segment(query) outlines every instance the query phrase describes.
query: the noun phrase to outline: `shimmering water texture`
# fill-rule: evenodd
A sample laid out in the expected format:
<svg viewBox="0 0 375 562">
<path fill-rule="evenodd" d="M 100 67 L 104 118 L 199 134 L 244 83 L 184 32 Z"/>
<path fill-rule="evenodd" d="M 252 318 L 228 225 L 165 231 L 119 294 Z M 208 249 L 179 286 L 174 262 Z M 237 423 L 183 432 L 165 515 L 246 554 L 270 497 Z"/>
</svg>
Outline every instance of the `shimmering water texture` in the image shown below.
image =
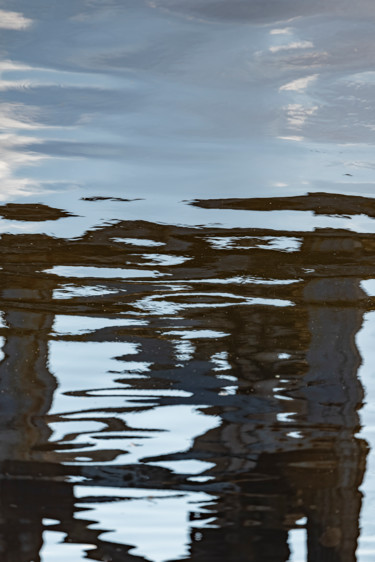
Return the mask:
<svg viewBox="0 0 375 562">
<path fill-rule="evenodd" d="M 0 0 L 0 560 L 6 562 L 126 561 L 165 562 L 369 562 L 375 560 L 375 383 L 375 216 L 373 147 L 375 142 L 374 3 L 369 0 L 153 0 Z"/>
</svg>

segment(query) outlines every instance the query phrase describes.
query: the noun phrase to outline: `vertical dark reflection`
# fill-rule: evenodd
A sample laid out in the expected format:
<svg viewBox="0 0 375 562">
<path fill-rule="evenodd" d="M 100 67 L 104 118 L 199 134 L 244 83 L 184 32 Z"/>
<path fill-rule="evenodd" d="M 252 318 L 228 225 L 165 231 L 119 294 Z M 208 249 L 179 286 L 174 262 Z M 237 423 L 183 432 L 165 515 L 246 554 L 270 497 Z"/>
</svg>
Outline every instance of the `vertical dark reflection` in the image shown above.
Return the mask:
<svg viewBox="0 0 375 562">
<path fill-rule="evenodd" d="M 48 337 L 53 323 L 54 315 L 44 309 L 43 304 L 51 300 L 51 287 L 43 288 L 37 278 L 35 283 L 35 270 L 31 267 L 8 267 L 3 268 L 2 298 L 9 303 L 3 315 L 6 327 L 4 331 L 5 341 L 3 348 L 4 358 L 0 365 L 0 401 L 2 425 L 2 437 L 3 447 L 1 453 L 2 461 L 12 458 L 20 460 L 29 460 L 30 451 L 47 441 L 50 433 L 45 423 L 41 422 L 41 417 L 47 413 L 51 405 L 54 391 L 56 387 L 55 379 L 48 369 Z M 43 453 L 39 455 L 43 460 Z"/>
<path fill-rule="evenodd" d="M 302 281 L 292 297 L 298 303 L 296 308 L 245 314 L 236 320 L 237 331 L 232 333 L 235 344 L 230 353 L 232 367 L 243 383 L 232 403 L 233 408 L 226 408 L 222 414 L 224 423 L 215 436 L 219 448 L 231 458 L 243 457 L 232 466 L 238 488 L 235 500 L 219 502 L 217 510 L 228 518 L 227 534 L 221 529 L 207 531 L 207 546 L 202 539 L 193 546 L 193 560 L 214 559 L 220 551 L 226 551 L 225 560 L 287 561 L 289 557 L 287 529 L 294 527 L 298 519 L 306 517 L 308 561 L 355 562 L 361 502 L 360 486 L 365 471 L 366 443 L 355 436 L 359 429 L 358 410 L 362 404 L 363 392 L 357 373 L 361 358 L 354 340 L 362 325 L 364 308 L 373 304 L 360 287 L 358 276 L 369 274 L 372 237 L 342 232 L 317 230 L 314 234 L 303 235 L 299 252 L 270 256 L 267 265 L 253 258 L 250 268 L 253 274 L 264 276 L 265 268 L 274 266 L 273 277 L 283 277 L 287 271 Z M 233 420 L 238 413 L 238 396 L 248 392 L 250 407 L 251 397 L 266 398 L 266 403 L 259 407 L 258 413 L 266 411 L 268 401 L 269 415 L 262 424 L 259 420 L 246 430 L 247 423 Z M 289 411 L 296 413 L 291 424 L 276 423 L 272 401 L 277 393 L 287 399 Z M 281 349 L 287 352 L 288 358 L 281 362 L 273 352 Z M 288 430 L 300 433 L 294 447 L 288 436 Z M 241 410 L 245 418 L 253 419 L 257 414 L 246 415 L 246 406 Z M 274 374 L 283 380 L 284 385 L 275 383 Z M 211 435 L 203 444 L 202 449 L 213 440 Z"/>
<path fill-rule="evenodd" d="M 73 500 L 71 487 L 63 483 L 40 479 L 38 464 L 43 462 L 43 452 L 39 449 L 48 442 L 50 431 L 43 417 L 48 413 L 56 386 L 55 379 L 48 369 L 48 338 L 54 318 L 48 307 L 53 289 L 50 283 L 43 283 L 36 274 L 36 264 L 30 263 L 30 254 L 22 243 L 16 242 L 16 238 L 4 236 L 1 245 L 2 260 L 1 283 L 1 299 L 3 304 L 5 328 L 1 331 L 4 338 L 3 352 L 4 357 L 0 365 L 0 436 L 1 442 L 0 461 L 2 476 L 0 484 L 0 529 L 1 537 L 0 546 L 1 558 L 8 562 L 39 560 L 39 551 L 42 545 L 43 517 L 55 518 L 58 510 L 60 519 L 62 513 L 72 512 Z"/>
<path fill-rule="evenodd" d="M 359 533 L 358 525 L 361 502 L 361 495 L 358 488 L 362 480 L 365 467 L 365 444 L 354 436 L 354 432 L 359 429 L 358 408 L 363 399 L 363 391 L 357 373 L 361 360 L 355 341 L 356 335 L 361 327 L 363 319 L 363 310 L 353 305 L 365 300 L 366 296 L 360 287 L 359 280 L 354 277 L 345 278 L 325 277 L 306 284 L 304 295 L 309 305 L 309 328 L 311 340 L 307 357 L 309 368 L 305 378 L 304 394 L 307 401 L 306 421 L 312 425 L 324 425 L 324 432 L 338 432 L 333 440 L 317 436 L 315 447 L 321 446 L 323 462 L 332 462 L 332 478 L 328 478 L 327 485 L 319 486 L 315 493 L 306 492 L 306 502 L 310 505 L 308 509 L 308 561 L 354 561 L 357 541 Z M 319 240 L 325 252 L 340 252 L 342 241 Z"/>
<path fill-rule="evenodd" d="M 237 489 L 231 493 L 223 495 L 217 505 L 220 524 L 217 529 L 202 530 L 203 537 L 192 545 L 192 560 L 288 561 L 290 553 L 288 546 L 288 529 L 293 528 L 299 518 L 306 517 L 308 561 L 355 562 L 361 501 L 359 489 L 365 469 L 366 443 L 354 437 L 359 428 L 358 409 L 364 396 L 357 375 L 360 359 L 355 343 L 355 337 L 362 324 L 362 311 L 352 306 L 347 308 L 344 303 L 362 297 L 357 279 L 344 284 L 345 290 L 340 290 L 341 280 L 329 279 L 307 282 L 303 294 L 306 304 L 294 313 L 274 315 L 263 314 L 263 323 L 250 313 L 238 321 L 237 344 L 231 353 L 238 365 L 244 385 L 241 392 L 270 397 L 272 369 L 290 379 L 285 395 L 294 399 L 289 405 L 290 411 L 297 411 L 290 429 L 302 433 L 295 447 L 287 437 L 288 428 L 279 428 L 271 409 L 264 423 L 249 423 L 246 407 L 238 405 L 238 395 L 221 413 L 224 422 L 221 428 L 200 439 L 199 450 L 207 450 L 214 442 L 218 457 L 225 456 L 227 463 L 219 459 L 213 472 L 221 471 L 219 478 L 231 478 Z M 306 365 L 283 365 L 267 357 L 268 350 L 276 347 L 289 330 L 288 353 L 301 358 L 301 347 L 306 345 L 306 332 L 310 336 L 305 351 Z M 241 338 L 248 341 L 247 352 L 240 348 Z M 259 340 L 255 341 L 254 327 L 258 321 Z M 305 337 L 299 337 L 299 330 L 304 330 Z M 253 361 L 245 359 L 246 354 L 254 357 Z M 251 347 L 259 349 L 254 353 L 248 352 Z M 263 364 L 259 372 L 259 359 Z M 334 295 L 330 304 L 330 293 Z"/>
<path fill-rule="evenodd" d="M 47 530 L 61 532 L 68 543 L 87 543 L 96 546 L 89 551 L 92 560 L 131 561 L 140 561 L 144 558 L 128 554 L 129 546 L 107 543 L 99 538 L 101 532 L 87 529 L 93 521 L 75 520 L 76 509 L 73 485 L 68 482 L 68 476 L 78 474 L 75 469 L 50 462 L 48 455 L 50 447 L 48 443 L 51 433 L 46 416 L 51 408 L 57 380 L 50 371 L 48 349 L 55 313 L 52 306 L 54 289 L 58 286 L 59 277 L 44 278 L 39 271 L 67 259 L 63 244 L 48 236 L 12 236 L 2 235 L 0 249 L 2 268 L 0 277 L 4 327 L 1 331 L 4 341 L 2 349 L 4 357 L 0 364 L 0 558 L 6 562 L 37 562 L 41 560 L 40 553 L 43 543 L 43 533 Z"/>
</svg>

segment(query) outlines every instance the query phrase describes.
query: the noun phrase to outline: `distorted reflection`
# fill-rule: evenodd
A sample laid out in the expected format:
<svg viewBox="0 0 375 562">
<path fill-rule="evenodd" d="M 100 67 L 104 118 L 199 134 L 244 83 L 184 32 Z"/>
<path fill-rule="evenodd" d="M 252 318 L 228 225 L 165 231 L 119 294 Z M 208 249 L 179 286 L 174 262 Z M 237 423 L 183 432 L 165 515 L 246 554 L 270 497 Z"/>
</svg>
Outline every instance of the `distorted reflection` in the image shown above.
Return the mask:
<svg viewBox="0 0 375 562">
<path fill-rule="evenodd" d="M 365 471 L 366 443 L 357 437 L 363 392 L 356 373 L 361 360 L 354 340 L 362 325 L 363 312 L 372 308 L 374 300 L 364 292 L 361 282 L 374 276 L 374 237 L 346 231 L 279 232 L 247 228 L 230 232 L 219 227 L 194 228 L 125 221 L 89 231 L 80 239 L 66 240 L 34 234 L 3 235 L 0 241 L 4 355 L 1 365 L 3 510 L 1 549 L 17 560 L 37 559 L 39 550 L 48 554 L 59 536 L 67 547 L 60 552 L 83 552 L 89 559 L 206 560 L 288 560 L 292 543 L 288 531 L 306 529 L 309 560 L 355 561 L 361 500 L 359 488 Z M 147 270 L 157 245 L 160 258 L 152 271 Z"/>
<path fill-rule="evenodd" d="M 3 0 L 0 11 L 0 234 L 0 559 L 9 562 L 77 560 L 170 562 L 184 559 L 199 562 L 368 562 L 374 558 L 374 423 L 372 374 L 375 296 L 374 109 L 374 5 L 371 1 L 250 0 L 80 0 L 48 1 Z"/>
</svg>

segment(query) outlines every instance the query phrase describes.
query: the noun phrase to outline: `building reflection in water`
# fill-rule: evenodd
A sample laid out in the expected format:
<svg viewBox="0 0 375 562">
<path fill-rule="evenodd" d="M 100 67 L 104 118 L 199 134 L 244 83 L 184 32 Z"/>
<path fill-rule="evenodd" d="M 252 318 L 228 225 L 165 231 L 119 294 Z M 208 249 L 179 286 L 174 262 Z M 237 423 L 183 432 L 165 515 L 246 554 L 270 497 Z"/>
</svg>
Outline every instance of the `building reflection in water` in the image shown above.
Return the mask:
<svg viewBox="0 0 375 562">
<path fill-rule="evenodd" d="M 361 499 L 359 488 L 364 475 L 367 445 L 356 436 L 360 428 L 358 414 L 364 395 L 356 374 L 361 361 L 355 342 L 364 312 L 374 306 L 359 282 L 374 275 L 375 237 L 348 231 L 282 232 L 253 229 L 188 228 L 128 221 L 89 231 L 81 239 L 65 240 L 39 235 L 3 235 L 0 241 L 4 355 L 0 368 L 1 432 L 1 559 L 19 562 L 42 559 L 43 532 L 47 529 L 63 533 L 65 545 L 83 545 L 89 560 L 152 560 L 128 538 L 129 519 L 116 522 L 116 539 L 112 541 L 95 522 L 93 506 L 130 502 L 136 489 L 140 499 L 157 502 L 155 489 L 167 498 L 190 496 L 189 560 L 286 562 L 290 555 L 288 533 L 293 529 L 306 529 L 308 561 L 355 562 Z M 110 357 L 100 385 L 86 370 L 94 344 L 97 350 L 109 342 L 123 352 Z M 199 426 L 185 428 L 183 443 L 178 440 L 186 412 L 193 412 Z M 68 329 L 58 331 L 56 321 L 64 316 Z M 203 473 L 188 472 L 194 461 L 204 468 Z M 169 427 L 162 418 L 167 411 L 172 418 Z M 55 427 L 62 428 L 56 440 Z M 311 210 L 308 198 L 304 210 Z"/>
</svg>

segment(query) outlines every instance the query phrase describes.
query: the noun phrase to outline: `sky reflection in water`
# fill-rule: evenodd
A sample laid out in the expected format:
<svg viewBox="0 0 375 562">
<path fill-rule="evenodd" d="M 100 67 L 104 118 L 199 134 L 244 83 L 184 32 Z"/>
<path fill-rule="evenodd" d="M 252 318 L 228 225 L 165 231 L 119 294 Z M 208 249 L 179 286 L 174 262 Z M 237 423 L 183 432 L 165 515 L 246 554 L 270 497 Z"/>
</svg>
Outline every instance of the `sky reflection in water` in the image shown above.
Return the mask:
<svg viewBox="0 0 375 562">
<path fill-rule="evenodd" d="M 4 0 L 0 4 L 0 183 L 1 323 L 0 404 L 1 476 L 0 553 L 3 560 L 125 560 L 260 561 L 308 561 L 367 562 L 375 556 L 372 506 L 374 502 L 372 342 L 374 329 L 375 223 L 373 143 L 375 138 L 373 2 L 244 0 L 85 0 L 60 2 Z"/>
</svg>

